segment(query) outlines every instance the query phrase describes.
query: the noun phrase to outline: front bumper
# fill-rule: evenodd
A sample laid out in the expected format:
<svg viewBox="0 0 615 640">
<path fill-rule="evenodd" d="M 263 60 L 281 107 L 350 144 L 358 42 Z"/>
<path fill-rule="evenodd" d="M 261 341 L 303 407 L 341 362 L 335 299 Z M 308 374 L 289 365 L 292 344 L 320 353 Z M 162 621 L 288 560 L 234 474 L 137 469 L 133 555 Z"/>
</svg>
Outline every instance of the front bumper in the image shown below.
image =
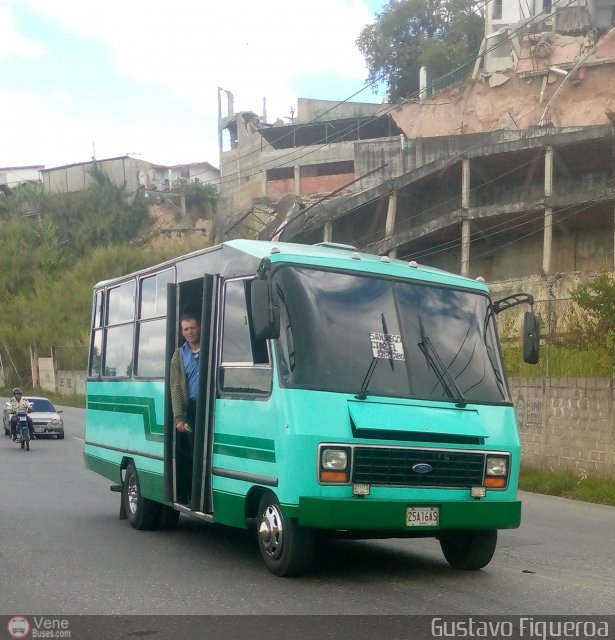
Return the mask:
<svg viewBox="0 0 615 640">
<path fill-rule="evenodd" d="M 500 529 L 515 528 L 519 526 L 521 514 L 521 501 L 500 502 L 480 500 L 448 502 L 438 502 L 370 500 L 359 498 L 335 499 L 300 497 L 297 515 L 300 525 L 306 527 L 331 530 L 400 532 L 404 535 L 423 535 L 444 530 L 471 529 Z M 439 507 L 440 513 L 439 526 L 406 527 L 406 511 L 409 506 L 416 507 Z"/>
<path fill-rule="evenodd" d="M 35 435 L 58 435 L 64 433 L 64 429 L 63 425 L 53 425 L 49 424 L 34 424 L 34 431 Z"/>
</svg>

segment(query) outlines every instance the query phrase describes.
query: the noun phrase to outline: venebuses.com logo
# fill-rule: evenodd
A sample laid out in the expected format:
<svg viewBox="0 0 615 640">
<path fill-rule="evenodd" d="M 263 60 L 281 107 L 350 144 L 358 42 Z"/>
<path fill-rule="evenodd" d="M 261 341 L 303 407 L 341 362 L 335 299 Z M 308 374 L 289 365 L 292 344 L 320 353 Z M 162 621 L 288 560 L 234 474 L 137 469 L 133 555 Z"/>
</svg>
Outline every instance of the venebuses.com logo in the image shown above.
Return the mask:
<svg viewBox="0 0 615 640">
<path fill-rule="evenodd" d="M 71 633 L 68 619 L 64 618 L 49 616 L 31 616 L 30 618 L 20 615 L 14 615 L 8 620 L 7 629 L 10 638 L 15 640 L 44 638 L 49 639 L 67 639 L 71 637 Z"/>
<path fill-rule="evenodd" d="M 23 616 L 14 616 L 9 619 L 7 626 L 7 630 L 11 638 L 19 639 L 26 638 L 30 631 L 30 624 L 27 618 Z"/>
</svg>

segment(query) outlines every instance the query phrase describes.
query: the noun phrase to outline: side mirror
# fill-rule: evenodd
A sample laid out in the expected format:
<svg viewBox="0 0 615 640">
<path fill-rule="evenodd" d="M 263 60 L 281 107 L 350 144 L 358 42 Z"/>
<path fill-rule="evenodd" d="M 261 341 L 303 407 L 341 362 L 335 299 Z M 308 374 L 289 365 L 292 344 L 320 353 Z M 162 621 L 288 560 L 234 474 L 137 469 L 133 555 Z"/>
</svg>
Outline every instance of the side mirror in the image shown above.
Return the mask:
<svg viewBox="0 0 615 640">
<path fill-rule="evenodd" d="M 255 337 L 258 339 L 274 339 L 279 337 L 280 329 L 280 320 L 279 307 L 276 300 L 274 300 L 268 280 L 260 279 L 256 279 L 251 282 L 250 298 L 252 321 Z"/>
<path fill-rule="evenodd" d="M 524 318 L 523 341 L 523 352 L 524 362 L 531 364 L 537 364 L 539 357 L 540 335 L 540 329 L 541 321 L 539 315 L 529 311 L 526 311 Z"/>
<path fill-rule="evenodd" d="M 60 409 L 55 412 L 59 414 L 63 413 L 63 409 Z"/>
</svg>

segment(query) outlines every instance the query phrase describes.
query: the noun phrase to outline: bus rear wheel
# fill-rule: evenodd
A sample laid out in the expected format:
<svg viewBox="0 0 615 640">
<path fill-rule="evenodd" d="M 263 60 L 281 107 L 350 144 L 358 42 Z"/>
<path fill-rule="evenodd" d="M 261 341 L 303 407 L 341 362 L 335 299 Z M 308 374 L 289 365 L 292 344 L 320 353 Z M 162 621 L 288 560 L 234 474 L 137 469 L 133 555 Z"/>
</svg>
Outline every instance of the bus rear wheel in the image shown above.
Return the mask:
<svg viewBox="0 0 615 640">
<path fill-rule="evenodd" d="M 284 517 L 278 498 L 271 492 L 265 492 L 261 498 L 258 511 L 257 526 L 257 536 L 260 553 L 266 565 L 273 574 L 283 577 L 288 577 L 302 575 L 311 567 L 313 561 L 314 547 L 313 532 L 300 527 L 296 519 Z"/>
<path fill-rule="evenodd" d="M 440 539 L 441 549 L 447 561 L 454 569 L 467 570 L 477 570 L 485 567 L 492 560 L 497 544 L 497 530 L 471 530 L 469 531 L 457 531 L 444 534 Z"/>
<path fill-rule="evenodd" d="M 126 515 L 131 525 L 138 530 L 158 529 L 159 517 L 159 504 L 153 501 L 143 497 L 137 472 L 132 461 L 127 465 L 123 486 L 122 495 Z"/>
</svg>

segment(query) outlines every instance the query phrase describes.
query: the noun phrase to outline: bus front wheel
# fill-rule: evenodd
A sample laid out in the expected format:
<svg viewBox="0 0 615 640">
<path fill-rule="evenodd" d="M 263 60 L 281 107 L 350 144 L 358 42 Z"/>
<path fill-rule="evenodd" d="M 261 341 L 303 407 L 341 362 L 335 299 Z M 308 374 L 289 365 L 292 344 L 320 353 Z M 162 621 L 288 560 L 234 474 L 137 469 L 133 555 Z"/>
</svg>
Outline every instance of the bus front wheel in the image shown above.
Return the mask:
<svg viewBox="0 0 615 640">
<path fill-rule="evenodd" d="M 275 574 L 282 577 L 298 576 L 304 573 L 309 569 L 313 561 L 314 543 L 312 532 L 300 527 L 296 519 L 284 517 L 278 498 L 271 492 L 266 492 L 261 498 L 259 506 L 257 524 L 257 536 L 260 553 L 267 567 Z"/>
<path fill-rule="evenodd" d="M 142 496 L 141 492 L 140 483 L 137 472 L 131 461 L 126 468 L 122 494 L 126 515 L 131 525 L 136 529 L 141 530 L 154 529 L 158 527 L 159 509 L 159 504 Z"/>
<path fill-rule="evenodd" d="M 457 531 L 444 534 L 440 539 L 441 549 L 447 561 L 453 568 L 463 570 L 477 570 L 483 568 L 492 560 L 497 544 L 497 530 L 476 530 L 474 531 Z"/>
</svg>

